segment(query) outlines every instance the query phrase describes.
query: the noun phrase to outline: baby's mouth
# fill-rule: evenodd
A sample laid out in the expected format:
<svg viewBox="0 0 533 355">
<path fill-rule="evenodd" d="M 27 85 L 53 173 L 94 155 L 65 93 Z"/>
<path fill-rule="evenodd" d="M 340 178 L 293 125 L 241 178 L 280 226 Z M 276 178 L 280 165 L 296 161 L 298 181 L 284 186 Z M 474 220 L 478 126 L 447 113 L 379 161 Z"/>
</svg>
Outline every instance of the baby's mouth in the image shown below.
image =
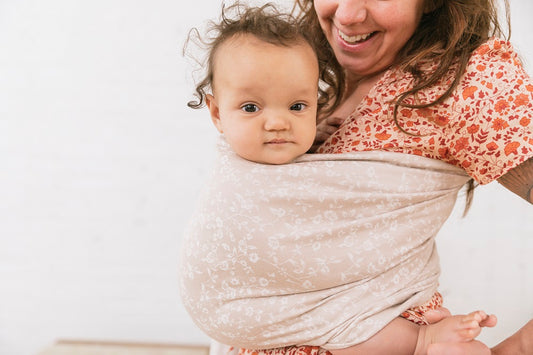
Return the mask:
<svg viewBox="0 0 533 355">
<path fill-rule="evenodd" d="M 273 139 L 266 142 L 268 144 L 285 144 L 289 142 L 288 140 L 284 139 Z"/>
<path fill-rule="evenodd" d="M 338 30 L 338 34 L 341 39 L 344 40 L 347 44 L 354 45 L 365 41 L 375 34 L 377 32 L 372 32 L 364 34 L 359 35 L 349 36 Z"/>
</svg>

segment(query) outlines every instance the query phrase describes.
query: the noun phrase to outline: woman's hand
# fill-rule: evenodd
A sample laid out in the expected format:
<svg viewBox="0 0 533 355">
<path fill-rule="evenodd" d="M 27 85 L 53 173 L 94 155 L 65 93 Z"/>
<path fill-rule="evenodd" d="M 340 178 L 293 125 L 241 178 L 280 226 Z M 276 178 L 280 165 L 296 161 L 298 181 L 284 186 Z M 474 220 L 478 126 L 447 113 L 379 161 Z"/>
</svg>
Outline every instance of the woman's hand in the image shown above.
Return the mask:
<svg viewBox="0 0 533 355">
<path fill-rule="evenodd" d="M 326 141 L 329 137 L 331 135 L 338 130 L 339 127 L 345 119 L 338 117 L 332 116 L 321 119 L 317 125 L 317 131 L 313 145 L 309 151 L 311 153 L 316 151 L 320 145 Z"/>
</svg>

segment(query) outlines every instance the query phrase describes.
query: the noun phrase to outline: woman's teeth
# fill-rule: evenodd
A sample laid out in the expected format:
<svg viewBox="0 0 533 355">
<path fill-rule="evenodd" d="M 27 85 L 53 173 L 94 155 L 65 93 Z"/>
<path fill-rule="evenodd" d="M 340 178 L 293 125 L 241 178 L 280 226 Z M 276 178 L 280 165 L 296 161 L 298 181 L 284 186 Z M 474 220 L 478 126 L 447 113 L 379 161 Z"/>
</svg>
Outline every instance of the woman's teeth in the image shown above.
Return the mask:
<svg viewBox="0 0 533 355">
<path fill-rule="evenodd" d="M 346 42 L 350 44 L 355 44 L 358 42 L 360 42 L 366 40 L 372 33 L 363 34 L 361 35 L 349 36 L 345 34 L 339 30 L 338 32 L 340 37 Z"/>
</svg>

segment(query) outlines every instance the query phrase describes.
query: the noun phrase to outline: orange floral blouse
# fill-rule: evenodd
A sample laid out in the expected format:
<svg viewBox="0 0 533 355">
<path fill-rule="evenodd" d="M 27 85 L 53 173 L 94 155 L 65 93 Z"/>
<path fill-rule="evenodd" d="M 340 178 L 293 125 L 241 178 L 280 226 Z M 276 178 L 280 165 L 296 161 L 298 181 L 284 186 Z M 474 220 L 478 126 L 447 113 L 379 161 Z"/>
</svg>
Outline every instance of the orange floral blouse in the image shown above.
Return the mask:
<svg viewBox="0 0 533 355">
<path fill-rule="evenodd" d="M 533 82 L 525 71 L 518 56 L 509 42 L 493 37 L 474 52 L 458 87 L 443 103 L 424 109 L 399 108 L 398 121 L 402 128 L 413 135 L 406 134 L 399 130 L 393 120 L 393 101 L 396 96 L 413 85 L 413 76 L 397 69 L 388 70 L 356 109 L 333 135 L 318 149 L 317 153 L 338 153 L 371 150 L 384 150 L 419 155 L 440 160 L 461 167 L 479 183 L 486 184 L 498 178 L 512 168 L 533 156 Z M 423 90 L 417 97 L 418 102 L 427 102 L 441 95 L 443 84 L 435 88 Z M 451 73 L 441 83 L 449 83 L 452 78 Z"/>
</svg>

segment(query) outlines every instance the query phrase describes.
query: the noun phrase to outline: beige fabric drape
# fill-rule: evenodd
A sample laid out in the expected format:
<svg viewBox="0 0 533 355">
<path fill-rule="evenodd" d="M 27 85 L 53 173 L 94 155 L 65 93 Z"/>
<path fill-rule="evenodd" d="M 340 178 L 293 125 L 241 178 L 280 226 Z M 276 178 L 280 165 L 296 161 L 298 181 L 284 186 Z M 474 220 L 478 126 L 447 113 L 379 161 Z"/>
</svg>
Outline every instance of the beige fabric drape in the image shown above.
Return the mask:
<svg viewBox="0 0 533 355">
<path fill-rule="evenodd" d="M 221 138 L 213 171 L 182 243 L 180 288 L 184 305 L 197 325 L 218 342 L 246 348 L 272 348 L 290 345 L 316 345 L 331 349 L 347 347 L 366 340 L 406 309 L 429 300 L 438 287 L 439 263 L 434 241 L 436 234 L 453 209 L 457 193 L 469 178 L 461 169 L 439 161 L 412 155 L 377 151 L 330 155 L 308 154 L 287 165 L 267 165 L 250 162 L 236 156 Z"/>
</svg>

